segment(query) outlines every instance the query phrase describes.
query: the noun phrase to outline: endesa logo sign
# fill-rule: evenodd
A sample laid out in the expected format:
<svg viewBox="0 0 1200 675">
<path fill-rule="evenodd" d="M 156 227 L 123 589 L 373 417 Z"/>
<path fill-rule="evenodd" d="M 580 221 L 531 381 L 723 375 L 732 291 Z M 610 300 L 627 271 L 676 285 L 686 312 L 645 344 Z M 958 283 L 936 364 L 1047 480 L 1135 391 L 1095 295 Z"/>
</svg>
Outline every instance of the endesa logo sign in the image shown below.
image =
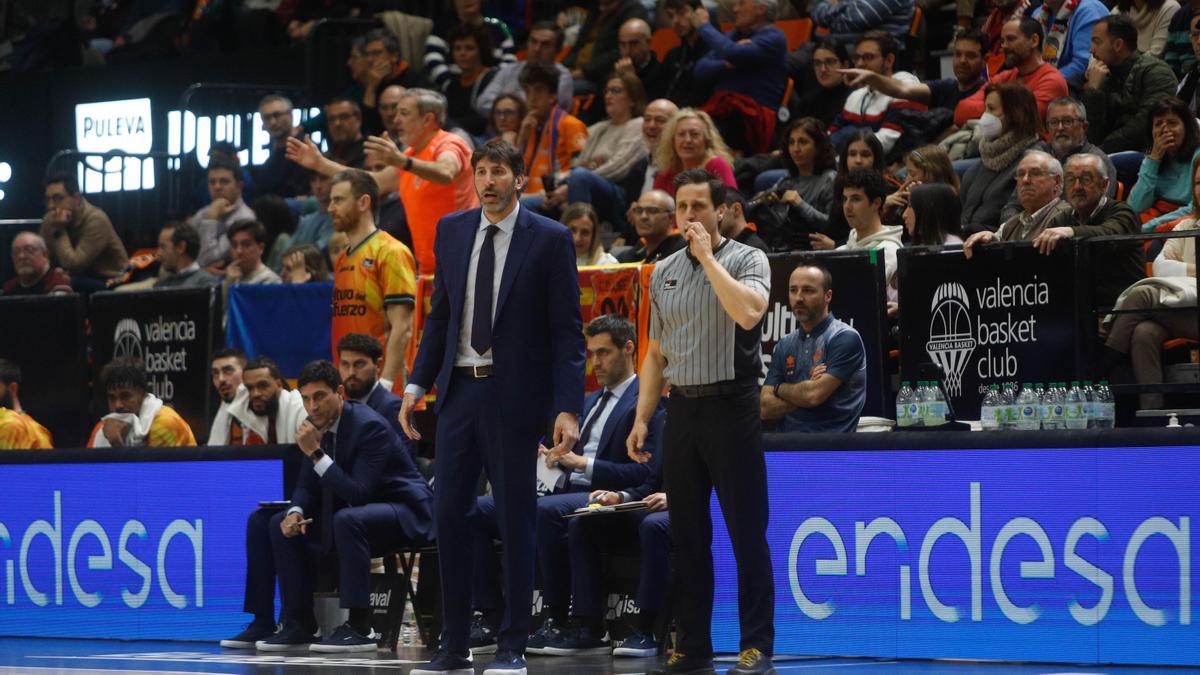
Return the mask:
<svg viewBox="0 0 1200 675">
<path fill-rule="evenodd" d="M 106 153 L 117 151 L 132 154 L 144 154 L 151 151 L 153 143 L 153 131 L 151 102 L 149 97 L 125 100 L 77 104 L 75 111 L 76 150 L 88 153 Z M 130 159 L 117 157 L 104 162 L 99 158 L 87 158 L 78 169 L 81 189 L 87 193 L 150 189 L 154 188 L 154 165 L 152 159 Z"/>
<path fill-rule="evenodd" d="M 768 531 L 776 592 L 776 652 L 912 658 L 958 658 L 1085 663 L 1200 664 L 1200 638 L 1192 616 L 1197 593 L 1191 553 L 1192 525 L 1200 508 L 1200 451 L 1192 447 L 767 452 L 771 512 Z M 717 650 L 737 650 L 736 568 L 714 503 L 716 582 L 714 637 Z"/>
</svg>

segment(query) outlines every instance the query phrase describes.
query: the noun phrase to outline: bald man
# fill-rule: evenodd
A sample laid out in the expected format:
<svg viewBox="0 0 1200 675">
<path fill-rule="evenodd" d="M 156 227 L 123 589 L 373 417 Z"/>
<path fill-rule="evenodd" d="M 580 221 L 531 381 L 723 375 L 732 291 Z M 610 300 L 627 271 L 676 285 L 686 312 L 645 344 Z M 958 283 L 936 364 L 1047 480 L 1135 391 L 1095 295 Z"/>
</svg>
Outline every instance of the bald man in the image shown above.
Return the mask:
<svg viewBox="0 0 1200 675">
<path fill-rule="evenodd" d="M 617 257 L 621 263 L 656 263 L 688 245 L 683 238 L 676 230 L 674 222 L 675 203 L 673 197 L 661 190 L 650 190 L 643 194 L 630 207 L 627 214 L 627 220 L 633 224 L 641 244 Z"/>
<path fill-rule="evenodd" d="M 652 27 L 642 18 L 632 18 L 621 25 L 618 34 L 618 48 L 620 55 L 613 68 L 619 72 L 631 72 L 642 82 L 648 100 L 664 97 L 669 76 L 651 48 Z"/>
<path fill-rule="evenodd" d="M 21 232 L 13 241 L 11 249 L 12 260 L 17 276 L 4 283 L 0 295 L 9 296 L 32 295 L 58 295 L 72 292 L 70 277 L 60 268 L 50 266 L 49 251 L 45 241 L 41 236 L 33 232 Z"/>
</svg>

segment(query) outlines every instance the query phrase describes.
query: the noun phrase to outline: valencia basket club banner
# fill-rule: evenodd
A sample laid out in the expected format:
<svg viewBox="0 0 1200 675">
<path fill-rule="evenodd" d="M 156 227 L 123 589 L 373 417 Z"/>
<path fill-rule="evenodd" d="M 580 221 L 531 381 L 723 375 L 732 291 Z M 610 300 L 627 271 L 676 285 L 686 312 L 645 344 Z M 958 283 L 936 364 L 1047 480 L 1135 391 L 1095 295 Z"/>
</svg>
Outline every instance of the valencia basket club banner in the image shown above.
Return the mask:
<svg viewBox="0 0 1200 675">
<path fill-rule="evenodd" d="M 898 257 L 901 342 L 901 376 L 907 380 L 928 379 L 929 362 L 943 369 L 943 381 L 959 418 L 978 419 L 981 401 L 988 385 L 1012 382 L 1033 384 L 1077 379 L 1082 371 L 1081 341 L 1087 335 L 1081 329 L 1086 318 L 1079 314 L 1075 251 L 1062 245 L 1050 256 L 1041 255 L 1031 246 L 979 247 L 969 261 L 960 252 L 931 249 L 901 249 Z"/>
<path fill-rule="evenodd" d="M 636 326 L 639 322 L 639 311 L 642 285 L 639 265 L 620 265 L 619 266 L 585 267 L 579 269 L 580 299 L 582 319 L 585 326 L 592 320 L 603 315 L 614 314 L 622 316 L 633 322 Z M 600 388 L 591 370 L 592 364 L 588 359 L 585 389 L 590 392 Z"/>
<path fill-rule="evenodd" d="M 209 379 L 209 355 L 220 341 L 221 317 L 218 289 L 173 289 L 133 293 L 101 292 L 91 297 L 92 342 L 95 373 L 98 378 L 100 369 L 115 358 L 130 357 L 138 359 L 144 364 L 151 392 L 173 407 L 188 423 L 199 442 L 203 443 L 209 427 L 209 409 L 214 394 Z M 97 416 L 108 411 L 104 393 L 98 385 L 94 390 Z"/>
</svg>

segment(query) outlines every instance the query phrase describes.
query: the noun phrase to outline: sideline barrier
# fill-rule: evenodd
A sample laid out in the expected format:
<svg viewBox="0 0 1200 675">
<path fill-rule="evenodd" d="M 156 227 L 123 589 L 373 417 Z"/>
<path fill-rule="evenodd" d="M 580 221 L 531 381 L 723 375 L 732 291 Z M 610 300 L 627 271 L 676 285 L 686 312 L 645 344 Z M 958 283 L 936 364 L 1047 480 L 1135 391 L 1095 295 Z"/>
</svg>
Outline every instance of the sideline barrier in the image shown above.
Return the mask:
<svg viewBox="0 0 1200 675">
<path fill-rule="evenodd" d="M 784 435 L 768 436 L 766 453 L 770 508 L 768 536 L 774 573 L 776 653 L 843 655 L 888 658 L 950 658 L 1079 663 L 1200 664 L 1193 613 L 1200 605 L 1191 552 L 1192 528 L 1200 501 L 1200 432 L 1194 429 L 1121 429 L 1103 431 Z M 738 651 L 737 586 L 732 551 L 715 498 L 712 503 L 716 581 L 713 636 L 717 651 Z"/>
</svg>

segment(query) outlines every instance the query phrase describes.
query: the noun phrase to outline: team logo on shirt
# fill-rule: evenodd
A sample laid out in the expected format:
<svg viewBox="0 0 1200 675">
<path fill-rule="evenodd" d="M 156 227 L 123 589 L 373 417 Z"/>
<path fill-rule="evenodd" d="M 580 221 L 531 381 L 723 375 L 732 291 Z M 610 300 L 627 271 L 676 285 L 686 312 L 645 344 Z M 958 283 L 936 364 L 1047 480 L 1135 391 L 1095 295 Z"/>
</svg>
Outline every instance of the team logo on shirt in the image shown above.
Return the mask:
<svg viewBox="0 0 1200 675">
<path fill-rule="evenodd" d="M 823 353 L 822 349 L 818 346 L 814 351 L 812 358 L 813 363 L 817 364 L 823 361 Z"/>
<path fill-rule="evenodd" d="M 677 286 L 677 279 L 668 279 L 664 281 L 663 286 L 664 290 L 674 290 Z"/>
<path fill-rule="evenodd" d="M 375 265 L 375 260 L 367 258 L 362 261 L 362 267 L 364 271 L 369 271 L 373 269 Z"/>
<path fill-rule="evenodd" d="M 785 374 L 790 377 L 790 376 L 794 375 L 796 368 L 796 361 L 794 355 L 788 355 L 785 360 Z"/>
</svg>

